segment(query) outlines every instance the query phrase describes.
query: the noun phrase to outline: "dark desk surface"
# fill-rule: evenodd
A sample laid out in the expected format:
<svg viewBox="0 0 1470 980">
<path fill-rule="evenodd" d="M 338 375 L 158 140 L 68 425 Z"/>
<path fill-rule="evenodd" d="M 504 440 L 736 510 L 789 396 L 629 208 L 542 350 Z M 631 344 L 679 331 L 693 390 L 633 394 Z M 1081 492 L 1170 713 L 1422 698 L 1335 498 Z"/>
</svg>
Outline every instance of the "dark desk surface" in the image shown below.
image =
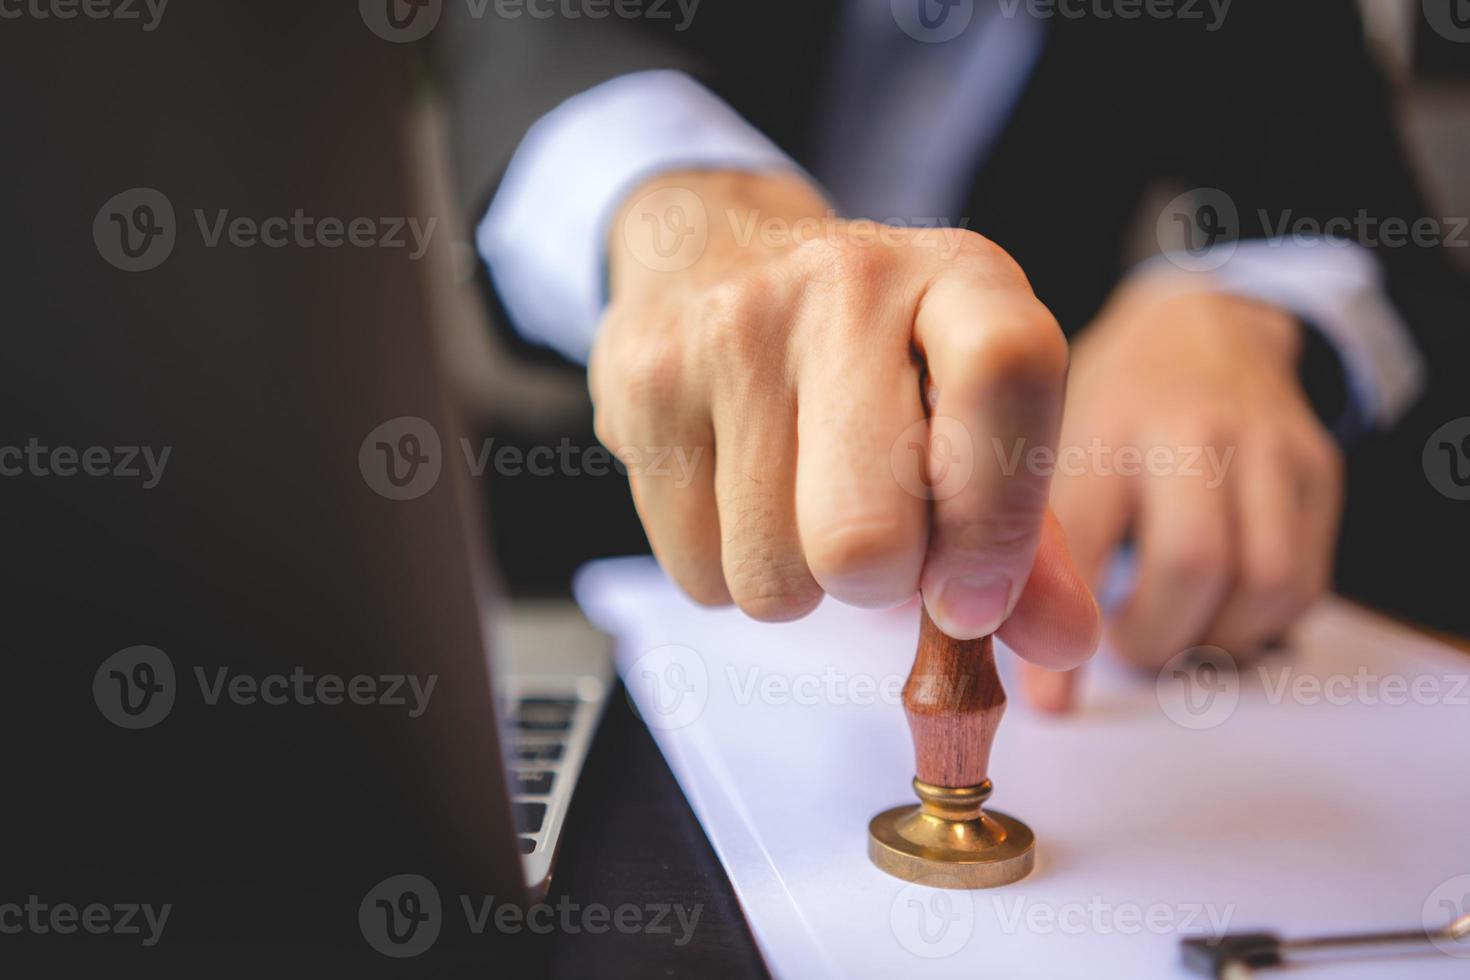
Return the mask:
<svg viewBox="0 0 1470 980">
<path fill-rule="evenodd" d="M 626 902 L 642 907 L 655 903 L 701 908 L 690 940 L 681 947 L 677 919 L 669 934 L 604 932 L 598 935 L 557 933 L 552 944 L 550 975 L 558 978 L 619 977 L 763 978 L 768 976 L 729 882 L 704 833 L 643 722 L 636 716 L 621 685 L 611 699 L 576 791 L 548 899 L 615 907 Z"/>
</svg>

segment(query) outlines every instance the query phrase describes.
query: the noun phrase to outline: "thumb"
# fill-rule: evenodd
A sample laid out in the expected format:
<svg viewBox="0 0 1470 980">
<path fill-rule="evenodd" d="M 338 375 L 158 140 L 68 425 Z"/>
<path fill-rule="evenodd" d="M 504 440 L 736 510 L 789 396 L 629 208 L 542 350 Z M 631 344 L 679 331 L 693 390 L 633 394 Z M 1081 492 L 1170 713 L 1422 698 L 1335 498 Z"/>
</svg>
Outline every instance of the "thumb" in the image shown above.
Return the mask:
<svg viewBox="0 0 1470 980">
<path fill-rule="evenodd" d="M 1070 583 L 1069 574 L 1091 583 L 1099 582 L 1107 560 L 1116 550 L 1128 523 L 1128 493 L 1123 481 L 1089 471 L 1081 474 L 1059 474 L 1052 484 L 1052 508 L 1049 517 L 1056 522 L 1056 537 L 1064 539 L 1051 553 L 1055 562 L 1067 564 L 1064 571 L 1058 563 L 1051 571 L 1055 583 Z M 1078 695 L 1081 669 L 1070 669 L 1032 657 L 1022 665 L 1022 690 L 1027 701 L 1040 710 L 1057 714 L 1074 709 Z M 1036 623 L 1017 623 L 1014 643 L 1033 644 L 1036 651 L 1046 650 L 1044 601 Z M 1002 638 L 1015 648 L 1009 634 L 1002 633 Z"/>
<path fill-rule="evenodd" d="M 1064 532 L 1054 513 L 1048 508 L 1044 518 L 1036 561 L 1015 610 L 998 632 L 999 637 L 1023 659 L 1023 690 L 1028 700 L 1045 711 L 1064 711 L 1072 706 L 1075 682 L 1075 669 L 1092 656 L 1101 636 L 1101 616 L 1096 600 L 1069 553 Z"/>
</svg>

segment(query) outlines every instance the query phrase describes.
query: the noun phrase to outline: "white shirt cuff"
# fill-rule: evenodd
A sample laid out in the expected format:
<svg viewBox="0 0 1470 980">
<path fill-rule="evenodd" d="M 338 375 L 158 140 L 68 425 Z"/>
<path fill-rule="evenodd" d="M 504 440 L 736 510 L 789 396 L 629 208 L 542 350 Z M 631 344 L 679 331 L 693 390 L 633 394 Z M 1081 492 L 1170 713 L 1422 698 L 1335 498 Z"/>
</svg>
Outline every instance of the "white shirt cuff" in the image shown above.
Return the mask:
<svg viewBox="0 0 1470 980">
<path fill-rule="evenodd" d="M 1214 247 L 1226 254 L 1210 255 L 1166 253 L 1142 264 L 1136 274 L 1152 275 L 1168 273 L 1203 277 L 1210 288 L 1272 304 L 1312 324 L 1333 345 L 1343 363 L 1352 398 L 1365 419 L 1378 428 L 1390 426 L 1405 414 L 1423 390 L 1424 361 L 1404 321 L 1384 292 L 1382 268 L 1370 252 L 1355 243 L 1328 237 L 1312 238 L 1296 235 L 1289 238 L 1257 239 L 1223 243 Z"/>
<path fill-rule="evenodd" d="M 535 123 L 523 138 L 477 231 L 476 244 L 514 326 L 530 340 L 553 347 L 573 360 L 585 362 L 606 300 L 604 280 L 608 227 L 628 193 L 655 175 L 679 169 L 800 170 L 797 164 L 715 95 L 681 71 L 654 70 L 620 76 L 570 98 Z"/>
</svg>

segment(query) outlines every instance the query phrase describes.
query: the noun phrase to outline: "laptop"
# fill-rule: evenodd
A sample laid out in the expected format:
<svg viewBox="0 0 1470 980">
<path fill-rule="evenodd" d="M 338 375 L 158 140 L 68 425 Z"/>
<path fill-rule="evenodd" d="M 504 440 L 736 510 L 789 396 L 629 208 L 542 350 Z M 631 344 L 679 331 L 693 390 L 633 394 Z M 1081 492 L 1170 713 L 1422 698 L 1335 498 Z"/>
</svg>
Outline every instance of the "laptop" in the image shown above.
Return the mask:
<svg viewBox="0 0 1470 980">
<path fill-rule="evenodd" d="M 137 966 L 155 975 L 344 969 L 356 976 L 481 975 L 535 937 L 501 935 L 474 912 L 491 903 L 527 906 L 546 894 L 576 783 L 613 683 L 606 641 L 564 601 L 508 601 L 483 557 L 490 516 L 457 448 L 464 426 L 441 379 L 433 326 L 454 243 L 443 230 L 420 259 L 387 242 L 405 216 L 430 217 L 404 147 L 405 124 L 416 110 L 414 52 L 366 32 L 355 4 L 275 9 L 230 4 L 171 8 L 160 30 L 130 35 L 125 24 L 83 20 L 20 24 L 0 76 L 48 93 L 16 109 L 12 135 L 38 152 L 11 156 L 7 301 L 7 369 L 0 446 L 36 446 L 47 462 L 5 479 L 7 566 L 21 573 L 8 591 L 7 689 L 18 694 L 0 722 L 10 752 L 0 834 L 7 842 L 1 902 L 172 909 L 154 944 L 124 929 L 62 931 L 28 925 L 0 937 L 0 971 L 22 975 Z M 105 693 L 142 678 L 127 706 L 139 710 L 164 677 L 112 659 L 143 646 L 168 658 L 169 709 L 149 726 L 117 722 Z M 381 492 L 415 465 L 391 430 L 405 418 L 437 435 L 439 476 L 411 497 Z M 419 713 L 386 696 L 355 703 L 341 695 L 357 677 L 384 693 L 406 678 L 427 695 Z M 332 699 L 289 693 L 276 704 L 248 694 L 298 676 L 331 682 Z M 431 883 L 441 907 L 437 939 L 424 945 L 423 904 L 402 876 Z M 327 221 L 366 220 L 375 235 L 318 239 Z M 127 98 L 98 94 L 102 78 L 126 79 Z M 65 452 L 107 471 L 52 466 Z M 280 227 L 311 240 L 267 243 Z"/>
</svg>

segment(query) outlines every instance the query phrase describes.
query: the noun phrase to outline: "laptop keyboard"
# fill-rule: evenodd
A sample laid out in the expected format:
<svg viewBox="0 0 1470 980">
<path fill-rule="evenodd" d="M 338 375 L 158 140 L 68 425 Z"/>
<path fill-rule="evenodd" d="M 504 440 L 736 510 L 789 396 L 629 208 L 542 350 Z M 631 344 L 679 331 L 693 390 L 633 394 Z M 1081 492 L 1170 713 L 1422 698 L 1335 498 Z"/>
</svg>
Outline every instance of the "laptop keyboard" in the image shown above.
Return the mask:
<svg viewBox="0 0 1470 980">
<path fill-rule="evenodd" d="M 577 710 L 585 703 L 573 698 L 539 697 L 523 697 L 502 704 L 502 716 L 510 733 L 510 773 L 513 815 L 520 851 L 524 855 L 551 844 L 543 833 L 553 794 L 560 789 L 558 765 L 563 761 L 566 751 L 566 738 L 570 734 Z"/>
<path fill-rule="evenodd" d="M 514 833 L 529 894 L 540 895 L 548 889 L 559 842 L 568 818 L 575 789 L 608 698 L 617 685 L 612 667 L 610 639 L 586 622 L 570 600 L 511 600 L 494 609 L 487 604 L 486 613 L 496 612 L 492 633 L 493 692 L 496 699 L 495 716 L 504 763 L 502 775 L 509 798 Z"/>
<path fill-rule="evenodd" d="M 554 763 L 560 761 L 564 753 L 564 746 L 561 742 L 538 744 L 519 744 L 515 746 L 514 757 L 516 762 L 525 763 Z"/>
<path fill-rule="evenodd" d="M 549 793 L 555 773 L 550 771 L 522 771 L 514 774 L 513 791 L 519 794 L 532 795 L 545 795 Z"/>
<path fill-rule="evenodd" d="M 556 732 L 567 731 L 570 727 L 578 702 L 574 700 L 543 698 L 523 698 L 518 701 L 515 725 L 522 732 Z"/>
<path fill-rule="evenodd" d="M 518 834 L 532 834 L 539 833 L 542 829 L 547 809 L 547 803 L 516 800 L 512 803 L 514 821 Z"/>
</svg>

